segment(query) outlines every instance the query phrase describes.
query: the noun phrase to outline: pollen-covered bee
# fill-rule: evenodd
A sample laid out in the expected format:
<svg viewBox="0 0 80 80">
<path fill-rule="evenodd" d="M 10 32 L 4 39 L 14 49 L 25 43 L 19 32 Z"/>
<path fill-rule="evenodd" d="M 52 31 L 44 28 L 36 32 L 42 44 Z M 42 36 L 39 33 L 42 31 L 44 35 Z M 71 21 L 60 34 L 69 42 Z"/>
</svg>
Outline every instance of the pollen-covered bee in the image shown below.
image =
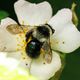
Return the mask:
<svg viewBox="0 0 80 80">
<path fill-rule="evenodd" d="M 52 52 L 50 44 L 50 36 L 56 31 L 53 29 L 52 28 L 50 25 L 46 24 L 44 25 L 36 26 L 28 31 L 27 33 L 26 31 L 26 35 L 25 38 L 26 36 L 26 41 L 27 43 L 25 49 L 26 53 L 30 58 L 35 59 L 39 57 L 41 53 L 41 51 L 42 49 L 44 53 L 44 57 L 43 58 L 47 61 L 45 62 L 50 63 L 52 59 Z M 28 27 L 27 26 L 23 27 L 25 26 L 20 26 L 16 24 L 12 24 L 12 25 L 7 26 L 7 30 L 11 33 L 13 34 L 17 34 L 21 32 L 24 32 L 24 28 Z"/>
</svg>

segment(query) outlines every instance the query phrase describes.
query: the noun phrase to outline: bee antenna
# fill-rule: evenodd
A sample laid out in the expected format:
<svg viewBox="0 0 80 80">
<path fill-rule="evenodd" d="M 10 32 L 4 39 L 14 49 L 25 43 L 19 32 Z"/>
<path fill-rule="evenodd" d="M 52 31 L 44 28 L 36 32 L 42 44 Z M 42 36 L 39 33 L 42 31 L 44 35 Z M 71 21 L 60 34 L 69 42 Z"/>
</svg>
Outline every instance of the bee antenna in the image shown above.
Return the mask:
<svg viewBox="0 0 80 80">
<path fill-rule="evenodd" d="M 52 30 L 52 34 L 56 31 L 48 24 L 44 24 L 46 25 Z"/>
</svg>

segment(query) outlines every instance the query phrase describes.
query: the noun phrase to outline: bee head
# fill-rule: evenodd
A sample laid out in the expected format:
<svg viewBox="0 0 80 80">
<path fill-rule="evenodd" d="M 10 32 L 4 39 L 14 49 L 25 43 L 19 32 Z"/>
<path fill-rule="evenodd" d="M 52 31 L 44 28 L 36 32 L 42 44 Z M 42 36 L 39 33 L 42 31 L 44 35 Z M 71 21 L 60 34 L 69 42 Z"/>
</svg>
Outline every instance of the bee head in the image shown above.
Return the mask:
<svg viewBox="0 0 80 80">
<path fill-rule="evenodd" d="M 50 25 L 46 24 L 44 25 L 38 26 L 37 29 L 38 32 L 45 37 L 50 37 L 51 32 L 52 34 L 56 31 L 53 29 L 52 28 Z"/>
<path fill-rule="evenodd" d="M 38 26 L 37 29 L 38 32 L 45 37 L 49 37 L 50 35 L 50 30 L 44 25 L 40 26 Z"/>
<path fill-rule="evenodd" d="M 51 30 L 52 34 L 56 31 L 48 24 L 44 24 Z"/>
</svg>

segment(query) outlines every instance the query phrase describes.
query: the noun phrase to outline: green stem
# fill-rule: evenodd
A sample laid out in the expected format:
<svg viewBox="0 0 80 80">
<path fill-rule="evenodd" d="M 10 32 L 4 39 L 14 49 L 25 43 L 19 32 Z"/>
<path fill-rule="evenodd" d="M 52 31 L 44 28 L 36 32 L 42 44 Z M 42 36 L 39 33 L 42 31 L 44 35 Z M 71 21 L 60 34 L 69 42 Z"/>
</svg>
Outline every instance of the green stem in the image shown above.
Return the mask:
<svg viewBox="0 0 80 80">
<path fill-rule="evenodd" d="M 76 5 L 77 4 L 73 3 L 71 8 L 72 12 L 72 19 L 73 23 L 77 28 L 78 22 L 78 18 L 75 12 Z"/>
</svg>

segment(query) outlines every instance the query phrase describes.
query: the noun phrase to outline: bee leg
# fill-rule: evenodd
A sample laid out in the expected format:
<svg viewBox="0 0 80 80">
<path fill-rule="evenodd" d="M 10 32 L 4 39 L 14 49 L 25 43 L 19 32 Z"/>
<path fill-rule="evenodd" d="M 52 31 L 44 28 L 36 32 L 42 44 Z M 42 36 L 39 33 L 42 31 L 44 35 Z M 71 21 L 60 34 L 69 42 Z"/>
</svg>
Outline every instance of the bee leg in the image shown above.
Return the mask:
<svg viewBox="0 0 80 80">
<path fill-rule="evenodd" d="M 32 60 L 29 67 L 29 74 L 31 75 L 31 71 L 30 73 L 31 70 L 31 67 L 33 60 L 32 58 Z"/>
<path fill-rule="evenodd" d="M 32 29 L 26 33 L 26 40 L 27 42 L 30 37 L 31 35 L 32 37 L 33 29 Z"/>
</svg>

